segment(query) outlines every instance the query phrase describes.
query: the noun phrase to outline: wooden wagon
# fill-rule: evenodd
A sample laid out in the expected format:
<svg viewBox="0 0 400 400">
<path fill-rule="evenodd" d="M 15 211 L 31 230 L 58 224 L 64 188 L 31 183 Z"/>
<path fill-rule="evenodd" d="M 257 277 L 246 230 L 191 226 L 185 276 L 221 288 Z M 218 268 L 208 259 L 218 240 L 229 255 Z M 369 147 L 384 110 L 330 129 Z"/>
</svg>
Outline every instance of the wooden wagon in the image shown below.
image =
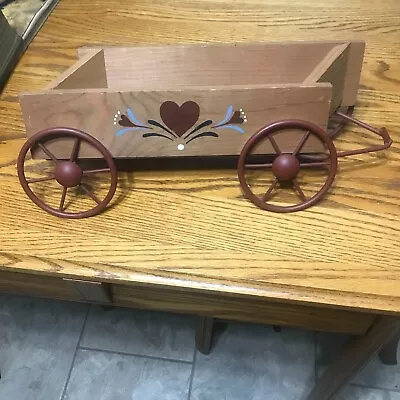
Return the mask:
<svg viewBox="0 0 400 400">
<path fill-rule="evenodd" d="M 279 212 L 286 212 L 302 210 L 318 202 L 330 188 L 336 174 L 338 157 L 385 149 L 390 146 L 391 140 L 385 128 L 376 129 L 350 117 L 356 100 L 364 52 L 364 43 L 357 41 L 322 41 L 224 45 L 195 45 L 136 47 L 83 48 L 78 50 L 79 61 L 41 92 L 22 94 L 20 100 L 28 138 L 18 157 L 18 174 L 22 187 L 31 200 L 44 210 L 59 217 L 80 218 L 95 215 L 104 209 L 112 199 L 117 185 L 117 169 L 114 161 L 118 158 L 157 158 L 238 156 L 238 176 L 244 195 L 262 209 Z M 350 121 L 380 135 L 384 144 L 346 152 L 337 152 L 331 139 Z M 92 168 L 89 159 L 103 160 L 103 165 Z M 44 161 L 38 164 L 29 159 L 29 154 Z M 280 192 L 291 192 L 293 196 L 279 196 Z M 77 200 L 70 200 L 71 194 L 77 194 Z M 302 175 L 310 177 L 302 182 Z"/>
</svg>

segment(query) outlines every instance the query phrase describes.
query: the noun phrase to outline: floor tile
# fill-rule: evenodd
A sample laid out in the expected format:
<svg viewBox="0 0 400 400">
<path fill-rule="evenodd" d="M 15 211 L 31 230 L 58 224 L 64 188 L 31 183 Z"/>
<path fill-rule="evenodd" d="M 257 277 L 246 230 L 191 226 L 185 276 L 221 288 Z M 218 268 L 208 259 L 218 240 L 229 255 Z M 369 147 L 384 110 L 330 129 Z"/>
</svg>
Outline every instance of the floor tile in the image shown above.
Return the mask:
<svg viewBox="0 0 400 400">
<path fill-rule="evenodd" d="M 0 294 L 0 367 L 2 374 L 2 379 L 0 383 L 0 399 L 25 400 L 55 400 L 59 399 L 66 381 L 79 337 L 83 326 L 87 306 L 73 303 L 7 295 Z"/>
<path fill-rule="evenodd" d="M 366 366 L 356 377 L 353 381 L 355 383 L 371 387 L 375 387 L 382 388 L 390 390 L 400 390 L 400 364 L 395 366 L 385 365 L 379 359 L 378 355 L 375 355 L 369 362 Z M 398 349 L 398 358 L 400 361 L 400 346 Z"/>
<path fill-rule="evenodd" d="M 315 344 L 313 333 L 303 331 L 284 328 L 281 333 L 274 332 L 272 328 L 267 326 L 229 324 L 225 332 L 221 334 L 210 355 L 204 355 L 197 352 L 191 400 L 221 400 L 225 399 L 234 400 L 295 400 L 302 399 L 310 391 L 314 381 Z"/>
<path fill-rule="evenodd" d="M 74 365 L 64 400 L 186 400 L 188 395 L 189 382 L 192 366 L 191 364 L 124 355 L 88 350 L 79 350 Z"/>
<path fill-rule="evenodd" d="M 81 345 L 81 347 L 107 350 L 139 355 L 145 355 L 187 361 L 192 361 L 194 349 L 194 318 L 183 315 L 118 308 L 107 311 L 97 306 L 91 308 L 86 325 Z"/>
<path fill-rule="evenodd" d="M 384 390 L 373 389 L 351 385 L 350 385 L 345 388 L 331 400 L 400 400 L 400 393 L 396 392 L 391 392 Z"/>
<path fill-rule="evenodd" d="M 400 364 L 393 366 L 384 365 L 376 354 L 368 363 L 357 375 L 353 380 L 352 383 L 358 384 L 365 386 L 391 390 L 400 390 Z M 335 334 L 319 333 L 317 336 L 317 370 L 318 374 L 321 374 L 324 368 L 332 362 L 339 355 L 341 350 L 348 339 L 348 336 Z M 400 360 L 400 346 L 398 349 L 398 357 Z"/>
</svg>

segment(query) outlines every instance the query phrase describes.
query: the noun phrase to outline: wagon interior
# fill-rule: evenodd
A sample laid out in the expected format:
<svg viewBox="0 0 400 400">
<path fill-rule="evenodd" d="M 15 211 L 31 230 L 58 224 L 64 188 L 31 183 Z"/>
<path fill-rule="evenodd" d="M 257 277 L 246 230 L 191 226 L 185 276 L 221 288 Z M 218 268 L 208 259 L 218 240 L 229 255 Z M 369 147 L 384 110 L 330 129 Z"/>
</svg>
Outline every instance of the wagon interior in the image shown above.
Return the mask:
<svg viewBox="0 0 400 400">
<path fill-rule="evenodd" d="M 333 88 L 332 101 L 332 110 L 344 102 L 354 102 L 354 87 L 358 85 L 359 70 L 354 71 L 357 76 L 353 76 L 352 65 L 347 69 L 351 57 L 356 56 L 361 43 L 347 42 L 292 42 L 294 43 L 221 45 L 142 47 L 81 48 L 77 51 L 80 61 L 49 85 L 48 89 L 85 89 L 94 88 L 101 89 L 141 91 L 188 89 L 192 88 L 251 87 L 262 87 L 268 85 L 308 85 L 325 82 L 331 83 Z M 345 81 L 350 85 L 345 92 Z M 354 86 L 354 77 L 357 82 Z"/>
</svg>

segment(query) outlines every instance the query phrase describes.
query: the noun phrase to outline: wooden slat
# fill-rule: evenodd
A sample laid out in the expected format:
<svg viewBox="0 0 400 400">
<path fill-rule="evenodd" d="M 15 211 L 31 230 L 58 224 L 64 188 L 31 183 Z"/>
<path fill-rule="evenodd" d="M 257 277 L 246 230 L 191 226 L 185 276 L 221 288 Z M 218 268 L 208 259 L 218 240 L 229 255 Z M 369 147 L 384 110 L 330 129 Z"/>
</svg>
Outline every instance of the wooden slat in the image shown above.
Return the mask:
<svg viewBox="0 0 400 400">
<path fill-rule="evenodd" d="M 137 308 L 154 309 L 201 315 L 223 319 L 262 323 L 276 325 L 284 325 L 295 326 L 320 331 L 349 333 L 354 334 L 364 334 L 374 321 L 375 315 L 338 310 L 322 309 L 316 309 L 312 307 L 271 302 L 243 297 L 228 297 L 220 295 L 206 294 L 201 294 L 193 292 L 163 289 L 158 289 L 150 291 L 146 288 L 117 285 L 113 285 L 114 305 L 125 306 Z"/>
<path fill-rule="evenodd" d="M 106 88 L 108 87 L 105 67 L 104 54 L 103 50 L 91 50 L 71 67 L 65 71 L 56 79 L 46 86 L 45 90 L 56 89 L 73 89 Z"/>
</svg>

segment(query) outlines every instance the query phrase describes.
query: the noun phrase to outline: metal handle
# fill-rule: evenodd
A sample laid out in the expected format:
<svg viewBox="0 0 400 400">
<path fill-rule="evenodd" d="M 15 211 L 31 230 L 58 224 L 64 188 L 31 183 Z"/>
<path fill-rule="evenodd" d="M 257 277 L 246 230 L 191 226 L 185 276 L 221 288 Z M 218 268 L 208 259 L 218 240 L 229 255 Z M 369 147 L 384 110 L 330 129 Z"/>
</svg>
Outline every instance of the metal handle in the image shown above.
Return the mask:
<svg viewBox="0 0 400 400">
<path fill-rule="evenodd" d="M 353 117 L 338 111 L 336 111 L 336 115 L 347 121 L 354 123 L 354 124 L 370 131 L 378 135 L 382 138 L 384 143 L 382 145 L 378 145 L 356 150 L 354 150 L 339 152 L 337 154 L 338 157 L 343 157 L 353 155 L 355 155 L 384 150 L 390 147 L 393 142 L 385 126 L 379 129 L 372 126 L 368 124 L 358 120 Z"/>
</svg>

